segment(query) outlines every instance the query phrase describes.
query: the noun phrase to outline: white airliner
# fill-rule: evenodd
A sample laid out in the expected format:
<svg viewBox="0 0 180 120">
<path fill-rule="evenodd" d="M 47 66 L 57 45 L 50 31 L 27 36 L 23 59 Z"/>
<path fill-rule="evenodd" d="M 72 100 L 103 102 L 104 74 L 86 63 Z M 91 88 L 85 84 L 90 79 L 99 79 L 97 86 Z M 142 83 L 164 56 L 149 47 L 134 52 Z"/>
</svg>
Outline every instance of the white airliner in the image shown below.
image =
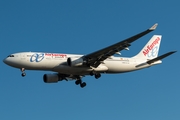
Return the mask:
<svg viewBox="0 0 180 120">
<path fill-rule="evenodd" d="M 162 63 L 162 59 L 176 52 L 176 51 L 169 52 L 165 54 L 158 57 L 158 52 L 160 47 L 161 39 L 162 35 L 154 35 L 144 47 L 138 54 L 130 58 L 122 57 L 116 57 L 112 55 L 119 54 L 120 56 L 120 51 L 125 50 L 129 50 L 130 43 L 131 43 L 152 31 L 156 29 L 157 23 L 150 28 L 140 33 L 122 41 L 107 47 L 86 55 L 67 54 L 57 53 L 32 52 L 25 52 L 15 53 L 10 55 L 2 61 L 6 64 L 13 67 L 18 68 L 22 71 L 22 76 L 25 76 L 25 70 L 43 70 L 56 72 L 51 74 L 44 74 L 43 79 L 45 83 L 52 83 L 64 80 L 75 80 L 75 84 L 81 86 L 82 88 L 86 86 L 86 82 L 82 82 L 82 78 L 86 75 L 90 75 L 95 77 L 96 79 L 100 78 L 102 73 L 121 73 L 133 71 L 149 67 L 158 64 Z"/>
</svg>

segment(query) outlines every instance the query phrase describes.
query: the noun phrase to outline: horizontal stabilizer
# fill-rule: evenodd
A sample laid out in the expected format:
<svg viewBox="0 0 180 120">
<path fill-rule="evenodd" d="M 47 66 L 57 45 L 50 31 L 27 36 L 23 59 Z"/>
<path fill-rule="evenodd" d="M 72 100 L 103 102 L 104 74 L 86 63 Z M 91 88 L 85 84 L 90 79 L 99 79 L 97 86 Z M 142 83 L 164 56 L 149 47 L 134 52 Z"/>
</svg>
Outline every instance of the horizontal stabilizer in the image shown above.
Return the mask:
<svg viewBox="0 0 180 120">
<path fill-rule="evenodd" d="M 166 57 L 176 52 L 177 51 L 171 51 L 173 52 L 169 52 L 165 54 L 160 56 L 146 62 L 149 64 L 153 63 L 159 60 L 161 60 Z"/>
</svg>

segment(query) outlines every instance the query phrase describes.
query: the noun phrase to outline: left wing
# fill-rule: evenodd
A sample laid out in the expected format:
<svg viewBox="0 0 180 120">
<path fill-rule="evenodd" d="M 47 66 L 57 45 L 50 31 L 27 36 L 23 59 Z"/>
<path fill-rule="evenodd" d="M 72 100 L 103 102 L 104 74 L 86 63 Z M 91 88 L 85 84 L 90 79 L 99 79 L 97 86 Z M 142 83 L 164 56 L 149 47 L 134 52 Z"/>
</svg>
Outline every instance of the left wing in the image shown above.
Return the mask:
<svg viewBox="0 0 180 120">
<path fill-rule="evenodd" d="M 95 68 L 99 66 L 102 62 L 103 61 L 109 57 L 120 51 L 129 47 L 130 45 L 131 47 L 130 43 L 131 43 L 145 35 L 156 29 L 156 28 L 158 24 L 157 23 L 155 24 L 150 28 L 144 31 L 129 38 L 117 43 L 102 49 L 97 51 L 84 56 L 82 57 L 86 60 L 86 64 L 89 66 L 95 67 Z"/>
</svg>

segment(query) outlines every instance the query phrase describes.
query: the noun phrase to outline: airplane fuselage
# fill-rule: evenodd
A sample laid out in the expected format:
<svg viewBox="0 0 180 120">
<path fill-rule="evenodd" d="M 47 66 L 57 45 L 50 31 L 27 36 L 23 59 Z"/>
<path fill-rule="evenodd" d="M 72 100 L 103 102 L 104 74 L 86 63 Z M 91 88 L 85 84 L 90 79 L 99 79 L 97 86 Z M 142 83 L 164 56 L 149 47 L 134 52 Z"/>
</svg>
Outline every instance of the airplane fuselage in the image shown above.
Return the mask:
<svg viewBox="0 0 180 120">
<path fill-rule="evenodd" d="M 24 68 L 28 70 L 44 70 L 57 72 L 63 74 L 83 75 L 85 74 L 87 75 L 93 70 L 100 73 L 121 73 L 128 72 L 144 68 L 151 66 L 152 65 L 146 64 L 138 67 L 136 67 L 142 63 L 144 63 L 148 60 L 144 59 L 145 60 L 135 58 L 115 57 L 113 56 L 107 59 L 96 68 L 84 66 L 73 66 L 75 67 L 68 66 L 67 62 L 67 58 L 71 57 L 75 58 L 79 58 L 83 56 L 83 55 L 66 54 L 58 53 L 52 53 L 34 52 L 23 52 L 19 53 L 11 54 L 14 56 L 10 56 L 5 59 L 5 63 L 13 67 L 18 68 Z M 156 62 L 155 64 L 162 63 L 160 62 Z"/>
</svg>

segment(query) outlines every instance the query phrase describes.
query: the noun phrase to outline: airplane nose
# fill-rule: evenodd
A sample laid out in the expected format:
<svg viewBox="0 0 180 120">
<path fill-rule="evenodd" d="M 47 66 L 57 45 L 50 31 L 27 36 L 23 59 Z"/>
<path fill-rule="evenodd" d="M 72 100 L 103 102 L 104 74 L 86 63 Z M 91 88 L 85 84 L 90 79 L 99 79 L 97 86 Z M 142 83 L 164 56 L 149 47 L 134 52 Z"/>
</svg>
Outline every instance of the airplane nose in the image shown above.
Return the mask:
<svg viewBox="0 0 180 120">
<path fill-rule="evenodd" d="M 6 58 L 2 61 L 6 64 L 7 64 L 7 62 Z"/>
<path fill-rule="evenodd" d="M 6 64 L 9 65 L 10 63 L 10 61 L 6 58 L 2 61 Z"/>
<path fill-rule="evenodd" d="M 3 58 L 3 62 L 7 65 L 12 66 L 14 66 L 15 62 L 13 61 L 14 60 L 8 57 L 4 59 Z"/>
</svg>

